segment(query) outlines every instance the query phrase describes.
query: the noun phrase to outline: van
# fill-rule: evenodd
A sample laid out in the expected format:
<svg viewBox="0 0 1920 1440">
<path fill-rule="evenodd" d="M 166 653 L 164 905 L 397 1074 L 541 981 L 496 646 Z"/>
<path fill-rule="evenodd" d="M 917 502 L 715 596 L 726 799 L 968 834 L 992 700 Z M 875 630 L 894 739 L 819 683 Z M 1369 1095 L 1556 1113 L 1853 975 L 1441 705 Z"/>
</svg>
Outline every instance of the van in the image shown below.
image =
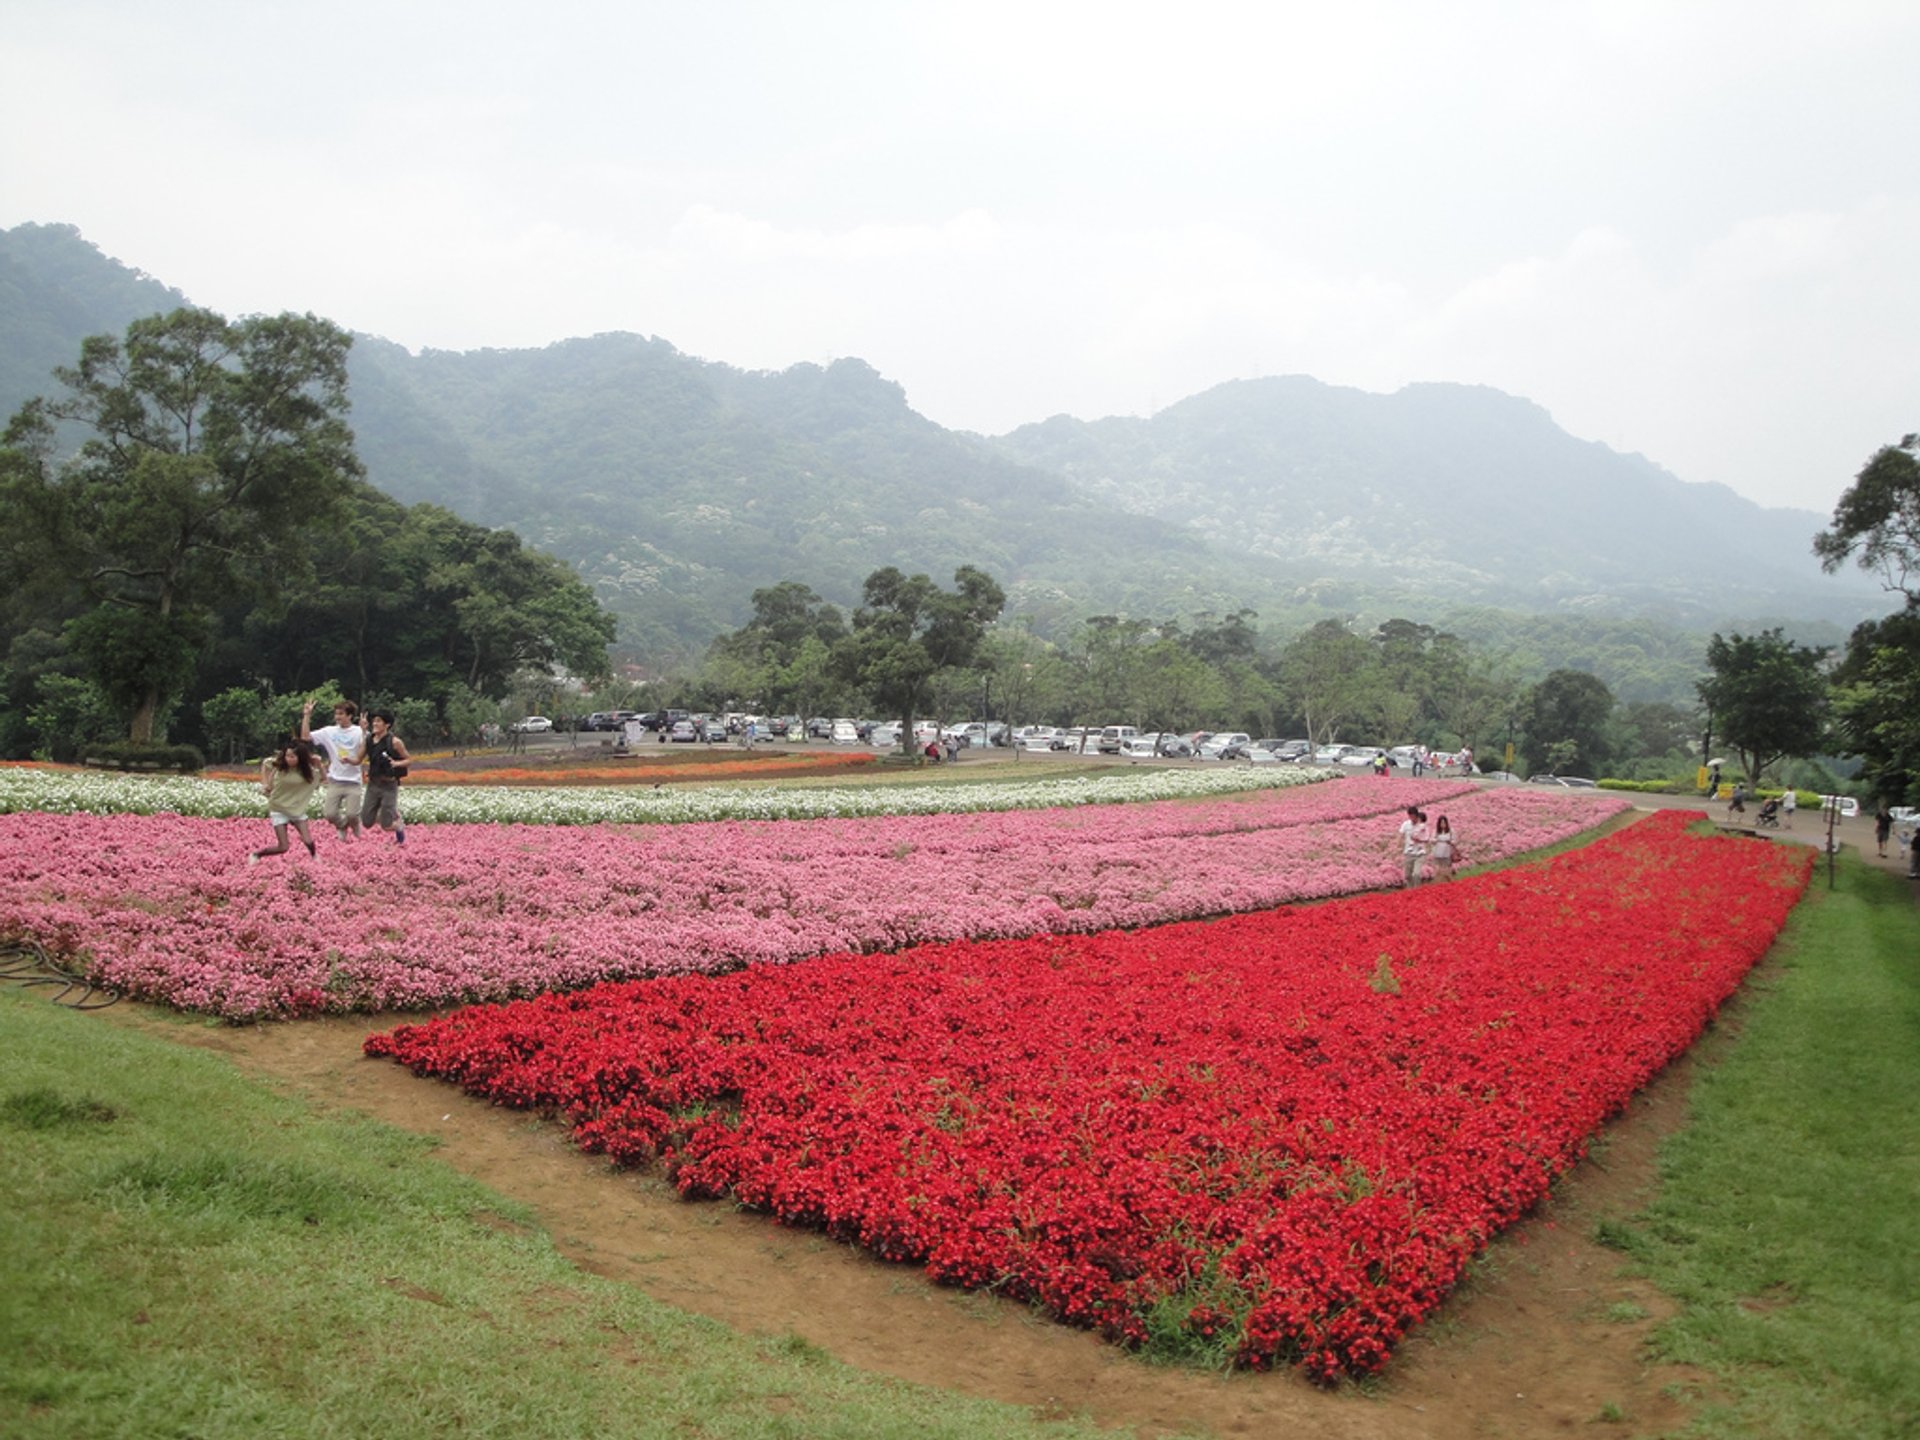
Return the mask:
<svg viewBox="0 0 1920 1440">
<path fill-rule="evenodd" d="M 1127 742 L 1137 738 L 1139 733 L 1136 727 L 1128 725 L 1110 725 L 1102 728 L 1096 747 L 1099 753 L 1116 755 L 1121 753 Z"/>
</svg>

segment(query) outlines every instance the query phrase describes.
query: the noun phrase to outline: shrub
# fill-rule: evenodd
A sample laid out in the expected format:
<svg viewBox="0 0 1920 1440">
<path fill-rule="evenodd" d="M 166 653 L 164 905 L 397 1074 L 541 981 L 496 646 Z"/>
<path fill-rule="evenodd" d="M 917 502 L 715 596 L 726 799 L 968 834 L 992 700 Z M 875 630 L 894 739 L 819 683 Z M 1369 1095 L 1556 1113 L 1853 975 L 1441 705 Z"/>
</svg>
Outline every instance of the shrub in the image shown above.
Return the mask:
<svg viewBox="0 0 1920 1440">
<path fill-rule="evenodd" d="M 101 768 L 125 770 L 167 770 L 193 774 L 204 769 L 206 760 L 199 748 L 189 745 L 138 744 L 131 742 L 111 742 L 86 746 L 85 764 Z"/>
</svg>

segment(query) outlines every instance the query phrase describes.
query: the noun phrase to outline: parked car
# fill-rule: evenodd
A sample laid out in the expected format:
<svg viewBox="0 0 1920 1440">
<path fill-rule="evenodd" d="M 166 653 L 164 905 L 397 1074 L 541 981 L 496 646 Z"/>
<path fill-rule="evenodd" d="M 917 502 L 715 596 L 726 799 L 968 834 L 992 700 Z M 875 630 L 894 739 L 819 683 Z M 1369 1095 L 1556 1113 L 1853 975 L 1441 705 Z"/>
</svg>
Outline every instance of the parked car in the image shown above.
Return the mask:
<svg viewBox="0 0 1920 1440">
<path fill-rule="evenodd" d="M 699 726 L 701 739 L 708 744 L 725 743 L 728 738 L 728 730 L 724 721 L 716 717 L 707 717 Z"/>
<path fill-rule="evenodd" d="M 1137 727 L 1126 725 L 1109 725 L 1101 729 L 1096 745 L 1098 752 L 1102 754 L 1116 755 L 1120 753 L 1125 742 L 1134 738 L 1139 734 Z"/>
<path fill-rule="evenodd" d="M 868 735 L 868 742 L 875 747 L 889 749 L 898 747 L 900 741 L 901 727 L 897 722 L 885 722 L 875 726 Z"/>
<path fill-rule="evenodd" d="M 527 717 L 513 724 L 512 729 L 516 732 L 524 734 L 549 733 L 554 729 L 553 721 L 547 717 L 535 715 Z"/>
<path fill-rule="evenodd" d="M 1245 732 L 1217 732 L 1199 747 L 1199 754 L 1204 758 L 1223 758 L 1230 749 L 1250 743 L 1252 737 Z"/>
<path fill-rule="evenodd" d="M 1078 729 L 1067 728 L 1057 731 L 1047 747 L 1054 752 L 1086 753 L 1087 748 L 1097 740 L 1097 734 L 1084 728 Z"/>
<path fill-rule="evenodd" d="M 1368 768 L 1374 766 L 1379 758 L 1385 756 L 1388 767 L 1393 768 L 1394 762 L 1379 746 L 1347 746 L 1336 763 L 1353 768 Z"/>
<path fill-rule="evenodd" d="M 1158 738 L 1157 750 L 1160 755 L 1167 758 L 1191 758 L 1195 753 L 1193 746 L 1181 735 L 1170 733 L 1163 733 Z"/>
<path fill-rule="evenodd" d="M 835 744 L 851 744 L 858 743 L 860 739 L 858 725 L 850 718 L 839 718 L 832 720 L 827 737 Z"/>
<path fill-rule="evenodd" d="M 700 737 L 698 731 L 692 719 L 684 719 L 673 722 L 665 733 L 670 743 L 696 743 Z"/>
</svg>

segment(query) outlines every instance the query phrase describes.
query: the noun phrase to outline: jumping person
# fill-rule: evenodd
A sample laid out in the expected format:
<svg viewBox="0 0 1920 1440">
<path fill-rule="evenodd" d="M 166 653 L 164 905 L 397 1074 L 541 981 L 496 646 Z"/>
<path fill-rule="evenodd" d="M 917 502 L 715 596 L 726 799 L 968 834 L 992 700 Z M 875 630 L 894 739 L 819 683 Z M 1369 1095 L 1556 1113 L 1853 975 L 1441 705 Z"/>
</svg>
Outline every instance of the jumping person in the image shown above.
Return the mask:
<svg viewBox="0 0 1920 1440">
<path fill-rule="evenodd" d="M 396 844 L 405 845 L 405 828 L 399 805 L 400 782 L 406 775 L 409 756 L 404 744 L 393 731 L 394 714 L 387 710 L 372 710 L 367 714 L 372 737 L 366 743 L 362 762 L 365 773 L 365 791 L 360 814 L 361 826 L 370 833 L 376 827 L 392 830 Z"/>
<path fill-rule="evenodd" d="M 309 726 L 314 703 L 310 699 L 303 708 L 300 738 L 312 744 L 325 755 L 328 763 L 323 815 L 343 839 L 355 839 L 361 828 L 362 789 L 361 765 L 366 735 L 357 721 L 358 709 L 353 701 L 341 700 L 333 706 L 334 724 L 313 732 Z"/>
<path fill-rule="evenodd" d="M 325 772 L 313 747 L 303 739 L 283 744 L 277 753 L 262 762 L 260 785 L 267 799 L 267 817 L 277 840 L 273 848 L 253 851 L 248 854 L 248 865 L 254 865 L 264 856 L 286 853 L 289 848 L 287 830 L 290 825 L 296 830 L 311 856 L 316 852 L 308 826 L 307 812 L 314 794 L 324 782 Z"/>
</svg>

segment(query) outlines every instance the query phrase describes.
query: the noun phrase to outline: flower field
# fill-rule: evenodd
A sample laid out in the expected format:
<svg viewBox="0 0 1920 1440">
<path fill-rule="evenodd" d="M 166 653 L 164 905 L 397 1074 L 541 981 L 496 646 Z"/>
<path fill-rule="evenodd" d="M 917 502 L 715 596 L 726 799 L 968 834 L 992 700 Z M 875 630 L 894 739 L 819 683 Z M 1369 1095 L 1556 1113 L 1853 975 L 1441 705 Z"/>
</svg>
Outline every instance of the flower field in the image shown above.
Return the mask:
<svg viewBox="0 0 1920 1440">
<path fill-rule="evenodd" d="M 1664 812 L 1550 861 L 1434 886 L 1139 930 L 950 943 L 594 988 L 461 1012 L 370 1038 L 365 1048 L 504 1104 L 563 1113 L 583 1146 L 629 1164 L 659 1157 L 687 1195 L 725 1196 L 924 1267 L 935 1280 L 1023 1297 L 1123 1343 L 1210 1353 L 1253 1367 L 1296 1362 L 1317 1379 L 1376 1371 L 1408 1328 L 1442 1301 L 1475 1251 L 1540 1198 L 1600 1124 L 1695 1037 L 1777 933 L 1808 879 L 1810 850 L 1689 833 L 1690 812 Z M 1333 817 L 1236 833 L 1237 854 L 1267 835 L 1367 831 L 1378 855 L 1380 825 Z M 1447 801 L 1471 857 L 1484 859 L 1494 812 L 1472 809 L 1488 795 Z M 1328 804 L 1346 785 L 1288 798 Z M 1311 869 L 1314 850 L 1274 863 Z"/>
<path fill-rule="evenodd" d="M 1001 810 L 1131 802 L 1290 788 L 1333 780 L 1327 772 L 1278 767 L 1189 770 L 1150 766 L 1114 773 L 992 783 L 781 788 L 744 785 L 560 786 L 475 785 L 467 787 L 407 783 L 402 804 L 409 821 L 423 824 L 510 823 L 553 825 L 692 823 L 739 819 L 817 819 Z M 114 775 L 68 769 L 0 766 L 0 814 L 19 812 L 173 815 L 213 818 L 263 815 L 261 795 L 251 780 Z M 309 814 L 319 816 L 317 799 Z"/>
<path fill-rule="evenodd" d="M 263 820 L 22 812 L 0 816 L 0 938 L 26 937 L 82 963 L 93 981 L 141 998 L 242 1021 L 332 1011 L 424 1008 L 580 987 L 606 979 L 727 970 L 845 950 L 875 952 L 935 941 L 1081 932 L 1223 914 L 1395 885 L 1400 861 L 1387 850 L 1402 806 L 1416 801 L 1448 812 L 1469 863 L 1493 862 L 1573 836 L 1625 807 L 1617 799 L 1515 788 L 1480 790 L 1460 782 L 1356 779 L 1221 798 L 858 820 L 746 821 L 639 828 L 473 825 L 413 829 L 407 848 L 370 840 L 344 845 L 323 832 L 317 863 L 298 852 L 248 868 L 245 853 L 266 837 Z"/>
</svg>

